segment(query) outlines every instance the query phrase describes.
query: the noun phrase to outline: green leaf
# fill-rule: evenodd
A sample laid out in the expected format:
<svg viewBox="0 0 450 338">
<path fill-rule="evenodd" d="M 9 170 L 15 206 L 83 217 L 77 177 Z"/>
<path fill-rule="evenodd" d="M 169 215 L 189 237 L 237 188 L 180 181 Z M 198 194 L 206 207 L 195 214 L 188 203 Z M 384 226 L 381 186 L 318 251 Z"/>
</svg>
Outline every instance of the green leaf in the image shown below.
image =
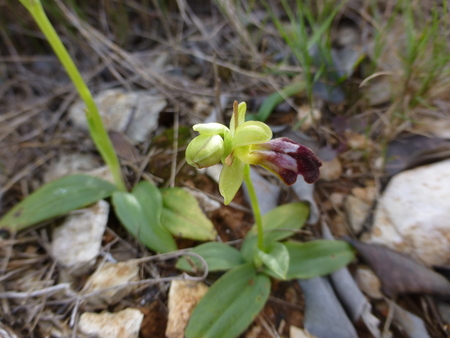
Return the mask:
<svg viewBox="0 0 450 338">
<path fill-rule="evenodd" d="M 245 262 L 240 252 L 236 249 L 226 244 L 215 242 L 208 242 L 200 245 L 188 251 L 198 254 L 203 257 L 207 263 L 209 272 L 216 271 L 221 271 L 228 270 L 237 266 L 245 263 Z M 176 264 L 176 268 L 190 272 L 193 270 L 186 257 L 182 257 Z M 202 266 L 201 261 L 192 256 L 188 256 L 200 270 Z"/>
<path fill-rule="evenodd" d="M 267 248 L 272 243 L 286 238 L 292 235 L 303 226 L 309 214 L 309 208 L 306 204 L 299 202 L 295 203 L 290 203 L 279 206 L 266 213 L 262 218 L 264 234 L 264 247 Z M 257 239 L 257 232 L 256 225 L 254 225 L 248 233 L 242 244 L 241 251 L 247 262 L 253 262 L 253 258 L 256 253 Z"/>
<path fill-rule="evenodd" d="M 185 332 L 186 338 L 235 338 L 246 329 L 261 310 L 268 298 L 270 291 L 270 280 L 268 276 L 262 274 L 258 274 L 252 264 L 245 264 L 236 267 L 229 271 L 213 284 L 206 294 L 200 301 L 193 312 Z"/>
<path fill-rule="evenodd" d="M 202 241 L 214 240 L 217 235 L 217 233 L 211 221 L 206 217 L 198 204 L 197 199 L 184 189 L 176 187 L 161 190 L 163 201 L 163 207 L 161 217 L 161 223 L 175 236 Z"/>
<path fill-rule="evenodd" d="M 319 240 L 304 243 L 292 242 L 287 242 L 283 243 L 286 247 L 289 253 L 290 259 L 289 270 L 288 268 L 287 279 L 301 278 L 303 279 L 312 278 L 318 276 L 326 275 L 345 266 L 355 258 L 353 249 L 349 243 L 343 241 Z"/>
<path fill-rule="evenodd" d="M 266 267 L 265 272 L 277 279 L 281 279 L 282 280 L 286 279 L 286 275 L 289 267 L 289 259 L 290 261 L 289 253 L 287 249 L 283 244 L 278 242 L 275 242 L 271 244 L 267 250 L 267 253 L 260 250 L 258 250 L 258 255 Z"/>
<path fill-rule="evenodd" d="M 84 175 L 67 176 L 51 182 L 41 187 L 11 209 L 0 221 L 0 228 L 6 228 L 14 231 L 18 231 L 45 220 L 64 215 L 69 212 L 87 206 L 100 200 L 109 197 L 113 192 L 117 190 L 116 186 L 106 181 L 92 176 Z"/>
<path fill-rule="evenodd" d="M 127 230 L 147 247 L 155 251 L 163 253 L 169 252 L 177 250 L 175 241 L 168 230 L 161 225 L 160 218 L 162 207 L 162 199 L 159 190 L 154 186 L 148 182 L 142 181 L 135 188 L 132 193 L 115 192 L 112 197 L 112 202 L 114 206 L 116 214 Z"/>
<path fill-rule="evenodd" d="M 257 120 L 264 122 L 270 115 L 275 107 L 281 103 L 285 101 L 285 99 L 294 95 L 302 91 L 306 88 L 305 82 L 296 82 L 282 89 L 278 92 L 271 94 L 263 103 L 260 107 L 257 114 L 256 113 Z"/>
</svg>

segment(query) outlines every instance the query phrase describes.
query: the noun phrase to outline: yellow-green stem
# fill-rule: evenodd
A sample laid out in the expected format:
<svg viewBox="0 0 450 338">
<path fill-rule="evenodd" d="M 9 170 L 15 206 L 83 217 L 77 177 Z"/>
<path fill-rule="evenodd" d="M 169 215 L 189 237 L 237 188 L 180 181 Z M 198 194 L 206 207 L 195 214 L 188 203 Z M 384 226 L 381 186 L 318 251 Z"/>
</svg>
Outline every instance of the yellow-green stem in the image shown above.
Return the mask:
<svg viewBox="0 0 450 338">
<path fill-rule="evenodd" d="M 246 164 L 244 170 L 244 181 L 246 185 L 250 199 L 256 225 L 257 225 L 258 247 L 261 251 L 264 251 L 264 235 L 263 230 L 262 219 L 259 204 L 254 187 L 251 179 L 250 170 L 250 165 Z"/>
<path fill-rule="evenodd" d="M 107 132 L 103 124 L 99 113 L 90 91 L 87 86 L 73 61 L 50 22 L 43 8 L 40 0 L 20 0 L 23 5 L 27 8 L 42 31 L 59 59 L 63 65 L 81 97 L 86 105 L 86 116 L 90 134 L 101 156 L 109 167 L 111 171 L 118 189 L 122 191 L 126 191 L 126 187 L 122 175 L 118 158 Z"/>
</svg>

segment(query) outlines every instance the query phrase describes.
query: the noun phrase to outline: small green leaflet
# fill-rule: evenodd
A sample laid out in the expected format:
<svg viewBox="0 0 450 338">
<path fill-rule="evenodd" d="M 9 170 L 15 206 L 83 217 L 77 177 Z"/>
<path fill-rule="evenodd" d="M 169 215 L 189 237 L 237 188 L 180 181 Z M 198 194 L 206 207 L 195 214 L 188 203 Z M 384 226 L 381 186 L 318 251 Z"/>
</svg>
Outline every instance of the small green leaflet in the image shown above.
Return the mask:
<svg viewBox="0 0 450 338">
<path fill-rule="evenodd" d="M 219 271 L 225 271 L 245 263 L 245 262 L 240 252 L 236 249 L 223 243 L 215 242 L 209 242 L 197 246 L 189 251 L 197 254 L 203 257 L 208 265 L 208 272 Z M 176 268 L 186 271 L 192 272 L 192 267 L 189 263 L 186 257 L 182 257 L 176 264 Z M 189 259 L 194 263 L 196 267 L 200 269 L 202 266 L 201 262 L 193 256 L 189 256 Z"/>
<path fill-rule="evenodd" d="M 263 216 L 262 219 L 264 234 L 264 246 L 267 248 L 272 243 L 291 236 L 303 226 L 309 214 L 309 207 L 303 203 L 298 202 L 281 205 L 275 208 L 270 211 Z M 241 247 L 241 251 L 247 262 L 253 262 L 253 258 L 256 253 L 257 240 L 256 231 L 256 225 L 253 225 L 252 229 L 248 233 Z"/>
<path fill-rule="evenodd" d="M 281 280 L 285 280 L 287 272 L 289 267 L 289 263 L 290 259 L 288 251 L 283 244 L 278 242 L 274 242 L 268 247 L 267 252 L 265 252 L 258 250 L 257 254 L 264 264 L 265 266 L 265 272 L 277 279 Z"/>
<path fill-rule="evenodd" d="M 163 207 L 161 217 L 161 222 L 174 236 L 202 241 L 215 240 L 217 233 L 212 223 L 205 215 L 201 209 L 196 198 L 182 188 L 175 187 L 173 188 L 161 189 L 163 201 Z"/>
</svg>

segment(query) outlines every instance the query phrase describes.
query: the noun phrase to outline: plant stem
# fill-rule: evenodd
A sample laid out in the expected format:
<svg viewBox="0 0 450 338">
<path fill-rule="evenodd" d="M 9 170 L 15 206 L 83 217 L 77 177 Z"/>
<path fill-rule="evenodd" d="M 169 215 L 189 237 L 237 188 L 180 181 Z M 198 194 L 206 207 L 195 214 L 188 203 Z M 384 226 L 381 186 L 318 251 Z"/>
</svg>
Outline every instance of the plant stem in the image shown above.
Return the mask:
<svg viewBox="0 0 450 338">
<path fill-rule="evenodd" d="M 246 164 L 244 168 L 244 181 L 246 185 L 250 199 L 256 225 L 257 225 L 258 247 L 261 251 L 264 251 L 264 235 L 263 230 L 262 219 L 259 204 L 251 177 L 250 172 L 250 165 Z"/>
<path fill-rule="evenodd" d="M 62 64 L 65 68 L 69 76 L 76 88 L 80 96 L 87 106 L 85 112 L 90 134 L 100 154 L 110 169 L 117 187 L 121 191 L 126 191 L 126 189 L 117 155 L 102 121 L 96 105 L 90 91 L 73 61 L 45 13 L 40 0 L 20 0 L 23 5 L 27 8 L 42 31 Z"/>
</svg>

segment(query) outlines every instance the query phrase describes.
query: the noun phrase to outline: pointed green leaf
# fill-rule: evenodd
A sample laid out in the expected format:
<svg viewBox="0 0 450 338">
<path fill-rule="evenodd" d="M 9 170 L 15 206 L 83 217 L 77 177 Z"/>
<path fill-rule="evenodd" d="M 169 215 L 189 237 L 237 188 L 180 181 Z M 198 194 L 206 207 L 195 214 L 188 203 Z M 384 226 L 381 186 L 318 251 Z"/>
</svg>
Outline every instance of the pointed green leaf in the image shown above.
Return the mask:
<svg viewBox="0 0 450 338">
<path fill-rule="evenodd" d="M 299 202 L 295 203 L 290 203 L 279 206 L 266 213 L 262 218 L 264 234 L 264 246 L 267 248 L 272 243 L 286 238 L 292 235 L 303 226 L 309 214 L 309 208 L 306 204 Z M 256 233 L 256 225 L 254 225 L 248 233 L 242 244 L 241 251 L 247 262 L 253 262 L 253 258 L 256 253 L 257 240 Z"/>
<path fill-rule="evenodd" d="M 186 338 L 235 338 L 246 329 L 261 310 L 266 302 L 270 292 L 270 280 L 268 276 L 262 274 L 258 274 L 252 264 L 245 264 L 236 267 L 229 271 L 213 284 L 206 294 L 200 301 L 194 310 L 187 327 L 185 333 Z"/>
<path fill-rule="evenodd" d="M 161 225 L 160 221 L 160 217 L 162 206 L 162 202 L 160 193 L 156 187 L 145 181 L 139 183 L 133 191 L 133 193 L 115 192 L 112 197 L 112 202 L 114 206 L 116 214 L 122 223 L 128 231 L 146 246 L 154 251 L 164 253 L 177 250 L 176 243 L 168 230 Z"/>
<path fill-rule="evenodd" d="M 244 263 L 245 262 L 240 252 L 236 249 L 223 243 L 215 242 L 209 242 L 197 246 L 188 251 L 198 254 L 203 257 L 207 263 L 209 272 L 216 271 L 223 271 L 228 270 Z M 176 264 L 176 268 L 190 272 L 193 270 L 186 257 L 182 257 Z M 201 261 L 190 255 L 189 258 L 200 270 L 202 266 Z"/>
<path fill-rule="evenodd" d="M 289 253 L 290 259 L 289 270 L 288 268 L 287 279 L 301 278 L 303 279 L 312 278 L 318 276 L 326 275 L 343 267 L 350 263 L 355 257 L 353 249 L 347 242 L 335 240 L 317 240 L 305 243 L 293 242 L 287 242 L 283 243 L 286 247 Z"/>
<path fill-rule="evenodd" d="M 85 175 L 72 175 L 55 180 L 41 187 L 11 209 L 0 221 L 0 228 L 6 228 L 14 231 L 18 231 L 45 220 L 64 215 L 69 212 L 89 205 L 110 196 L 117 188 L 112 184 L 96 177 Z"/>
<path fill-rule="evenodd" d="M 270 141 L 272 137 L 272 132 L 270 128 L 264 123 L 257 121 L 248 121 L 238 126 L 235 132 L 235 135 L 232 140 L 232 148 L 248 145 L 262 143 Z"/>
<path fill-rule="evenodd" d="M 161 222 L 174 236 L 202 241 L 214 240 L 217 235 L 217 233 L 212 223 L 205 215 L 201 209 L 196 198 L 182 188 L 175 187 L 161 190 L 163 201 L 163 207 L 161 217 Z"/>
<path fill-rule="evenodd" d="M 287 249 L 283 244 L 278 242 L 273 242 L 267 250 L 267 253 L 260 250 L 259 249 L 257 254 L 264 264 L 266 268 L 266 272 L 270 275 L 277 279 L 283 280 L 286 279 L 286 275 L 289 267 L 289 259 L 290 261 L 289 253 Z"/>
</svg>

